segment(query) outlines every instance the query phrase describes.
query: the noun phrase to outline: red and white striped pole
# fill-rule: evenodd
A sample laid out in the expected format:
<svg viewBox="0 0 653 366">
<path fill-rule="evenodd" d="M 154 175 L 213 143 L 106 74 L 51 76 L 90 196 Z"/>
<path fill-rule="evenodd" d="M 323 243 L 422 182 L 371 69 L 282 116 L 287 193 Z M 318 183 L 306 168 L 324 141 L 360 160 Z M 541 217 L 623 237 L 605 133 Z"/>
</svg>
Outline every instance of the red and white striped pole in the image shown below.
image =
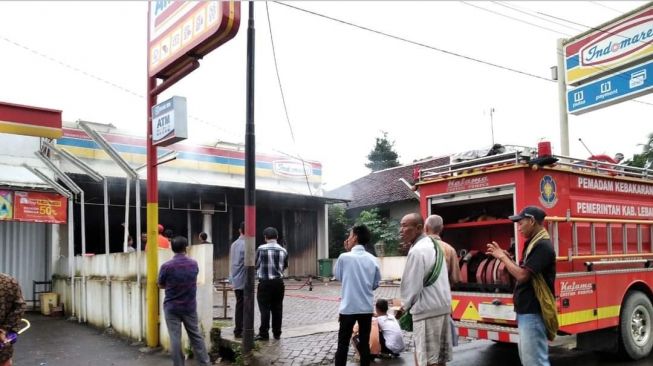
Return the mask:
<svg viewBox="0 0 653 366">
<path fill-rule="evenodd" d="M 245 197 L 244 201 L 245 231 L 245 255 L 244 262 L 246 274 L 246 280 L 244 289 L 243 320 L 243 354 L 246 358 L 250 358 L 254 343 L 254 302 L 255 256 L 256 225 L 255 148 L 254 101 L 254 62 L 255 56 L 254 2 L 249 0 L 249 13 L 247 37 L 246 103 L 245 165 Z"/>
</svg>

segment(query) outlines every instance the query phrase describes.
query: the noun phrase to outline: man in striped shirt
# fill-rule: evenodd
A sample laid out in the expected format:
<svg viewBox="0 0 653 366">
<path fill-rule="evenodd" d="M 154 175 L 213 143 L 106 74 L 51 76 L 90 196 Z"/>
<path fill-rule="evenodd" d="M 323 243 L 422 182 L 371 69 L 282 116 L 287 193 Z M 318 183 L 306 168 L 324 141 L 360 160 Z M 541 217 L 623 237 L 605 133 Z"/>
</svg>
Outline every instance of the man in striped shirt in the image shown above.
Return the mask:
<svg viewBox="0 0 653 366">
<path fill-rule="evenodd" d="M 267 227 L 263 232 L 266 243 L 258 247 L 256 257 L 256 265 L 257 277 L 259 282 L 257 290 L 257 300 L 259 308 L 261 322 L 258 334 L 254 340 L 269 340 L 270 314 L 272 319 L 272 328 L 274 339 L 280 339 L 281 333 L 284 291 L 283 274 L 288 265 L 288 258 L 287 251 L 277 243 L 278 233 L 276 229 L 272 227 Z"/>
</svg>

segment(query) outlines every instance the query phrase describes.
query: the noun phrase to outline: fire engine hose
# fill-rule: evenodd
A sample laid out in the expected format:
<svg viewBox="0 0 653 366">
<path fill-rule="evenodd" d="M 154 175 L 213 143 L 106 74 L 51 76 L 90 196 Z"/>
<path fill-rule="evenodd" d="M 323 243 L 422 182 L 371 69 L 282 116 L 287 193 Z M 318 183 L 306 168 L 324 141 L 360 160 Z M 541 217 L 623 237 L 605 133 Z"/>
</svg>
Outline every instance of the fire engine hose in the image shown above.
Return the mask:
<svg viewBox="0 0 653 366">
<path fill-rule="evenodd" d="M 500 273 L 499 269 L 502 262 L 499 260 L 495 259 L 493 262 L 492 275 L 491 274 L 492 283 L 495 284 L 501 284 Z"/>
<path fill-rule="evenodd" d="M 476 275 L 476 283 L 481 284 L 486 284 L 486 273 L 488 265 L 490 261 L 489 257 L 482 260 L 477 268 Z"/>
<path fill-rule="evenodd" d="M 484 284 L 493 284 L 495 283 L 494 278 L 494 274 L 495 264 L 497 260 L 493 257 L 489 257 L 486 265 L 485 272 Z"/>
<path fill-rule="evenodd" d="M 495 283 L 503 285 L 509 286 L 511 285 L 512 277 L 508 271 L 504 262 L 500 261 L 497 268 L 496 281 Z"/>
<path fill-rule="evenodd" d="M 470 250 L 469 252 L 461 253 L 460 267 L 461 269 L 461 282 L 463 283 L 467 283 L 470 276 L 469 275 L 469 271 L 468 264 L 472 257 L 478 253 L 478 251 L 476 250 Z M 474 277 L 473 273 L 471 277 Z"/>
<path fill-rule="evenodd" d="M 21 329 L 17 332 L 7 332 L 5 335 L 5 341 L 2 343 L 0 343 L 0 349 L 4 348 L 6 346 L 4 345 L 13 344 L 17 342 L 18 336 L 24 332 L 31 327 L 31 323 L 26 319 L 22 319 L 20 320 L 26 324 L 26 326 Z"/>
</svg>

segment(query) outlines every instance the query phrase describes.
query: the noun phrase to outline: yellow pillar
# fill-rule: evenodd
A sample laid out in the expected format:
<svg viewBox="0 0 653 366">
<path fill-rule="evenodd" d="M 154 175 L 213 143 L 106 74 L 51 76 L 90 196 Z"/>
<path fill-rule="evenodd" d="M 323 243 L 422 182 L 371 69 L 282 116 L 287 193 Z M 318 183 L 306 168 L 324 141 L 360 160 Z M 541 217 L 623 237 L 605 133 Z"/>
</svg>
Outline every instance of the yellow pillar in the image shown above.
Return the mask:
<svg viewBox="0 0 653 366">
<path fill-rule="evenodd" d="M 157 283 L 158 277 L 158 203 L 147 202 L 147 244 L 146 248 L 147 268 L 146 300 L 147 316 L 146 337 L 147 347 L 158 347 L 159 341 L 159 291 Z"/>
</svg>

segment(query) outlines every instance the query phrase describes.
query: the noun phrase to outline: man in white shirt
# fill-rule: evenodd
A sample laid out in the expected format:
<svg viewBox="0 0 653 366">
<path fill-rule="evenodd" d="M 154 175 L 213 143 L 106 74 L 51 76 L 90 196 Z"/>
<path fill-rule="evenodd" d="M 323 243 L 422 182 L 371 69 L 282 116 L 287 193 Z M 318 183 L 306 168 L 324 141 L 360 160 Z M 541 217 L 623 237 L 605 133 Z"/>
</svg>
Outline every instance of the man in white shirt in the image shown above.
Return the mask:
<svg viewBox="0 0 653 366">
<path fill-rule="evenodd" d="M 388 308 L 388 302 L 384 299 L 378 299 L 375 306 L 376 312 L 376 318 L 379 330 L 379 338 L 381 345 L 381 352 L 386 355 L 397 356 L 405 349 L 405 345 L 402 332 L 398 322 L 393 315 L 387 314 Z"/>
</svg>

